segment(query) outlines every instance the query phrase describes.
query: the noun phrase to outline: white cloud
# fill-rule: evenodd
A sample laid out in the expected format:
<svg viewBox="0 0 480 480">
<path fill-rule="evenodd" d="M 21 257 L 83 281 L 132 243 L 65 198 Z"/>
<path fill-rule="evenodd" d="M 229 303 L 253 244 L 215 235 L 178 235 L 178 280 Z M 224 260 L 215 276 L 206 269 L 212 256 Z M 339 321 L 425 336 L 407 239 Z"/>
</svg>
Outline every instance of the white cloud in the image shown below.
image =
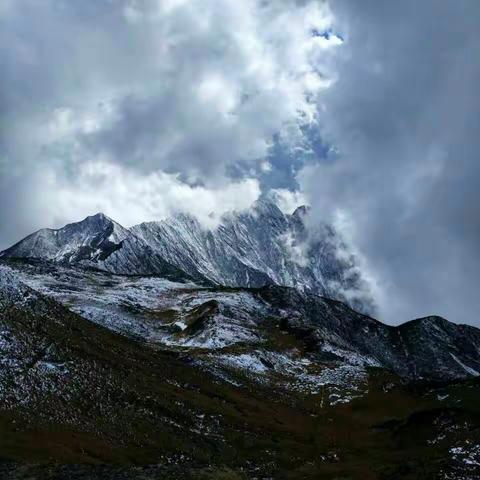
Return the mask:
<svg viewBox="0 0 480 480">
<path fill-rule="evenodd" d="M 112 164 L 95 162 L 83 164 L 74 182 L 57 175 L 53 169 L 43 174 L 44 188 L 48 186 L 48 193 L 42 196 L 42 202 L 46 209 L 46 224 L 58 227 L 66 222 L 79 219 L 97 212 L 103 212 L 125 226 L 129 226 L 144 221 L 160 220 L 178 212 L 189 213 L 197 217 L 204 226 L 211 228 L 216 226 L 224 213 L 234 210 L 242 210 L 248 208 L 260 196 L 260 189 L 257 179 L 247 179 L 220 187 L 210 189 L 202 186 L 192 186 L 180 180 L 178 175 L 155 172 L 145 175 L 124 167 Z M 48 208 L 49 205 L 56 205 L 55 209 Z"/>
<path fill-rule="evenodd" d="M 273 167 L 271 163 L 267 160 L 263 160 L 260 165 L 260 170 L 264 173 L 266 173 L 271 172 Z"/>
<path fill-rule="evenodd" d="M 331 224 L 338 235 L 330 239 L 335 242 L 334 249 L 335 255 L 349 267 L 344 274 L 344 279 L 353 278 L 361 279 L 355 283 L 355 288 L 348 288 L 339 284 L 334 287 L 348 300 L 356 299 L 362 301 L 369 302 L 374 301 L 373 310 L 371 313 L 378 313 L 382 316 L 388 316 L 388 302 L 393 300 L 385 297 L 385 292 L 377 273 L 369 263 L 368 259 L 358 248 L 358 239 L 357 224 L 352 218 L 348 211 L 339 209 L 331 211 L 332 215 Z M 309 222 L 315 222 L 315 218 L 310 218 Z"/>
<path fill-rule="evenodd" d="M 283 212 L 287 214 L 292 214 L 296 208 L 300 206 L 307 205 L 307 201 L 305 195 L 299 191 L 293 191 L 286 189 L 274 189 L 270 191 L 270 196 L 280 209 Z"/>
<path fill-rule="evenodd" d="M 308 242 L 299 243 L 292 232 L 287 232 L 280 237 L 280 239 L 283 243 L 285 248 L 288 253 L 290 259 L 294 262 L 301 267 L 307 267 L 309 264 L 309 256 L 308 258 L 309 247 Z"/>
<path fill-rule="evenodd" d="M 57 142 L 75 143 L 84 149 L 83 156 L 87 158 L 98 155 L 108 156 L 111 163 L 122 163 L 149 171 L 165 169 L 195 176 L 204 181 L 225 175 L 229 168 L 240 162 L 253 164 L 261 169 L 275 134 L 285 135 L 289 141 L 297 141 L 301 134 L 299 126 L 313 122 L 317 112 L 317 95 L 335 81 L 328 65 L 330 56 L 327 46 L 336 47 L 335 35 L 328 38 L 314 36 L 313 32 L 332 28 L 334 20 L 327 4 L 311 0 L 302 5 L 292 1 L 279 3 L 256 0 L 205 0 L 201 1 L 191 0 L 136 0 L 123 3 L 123 12 L 127 26 L 120 28 L 118 35 L 127 35 L 132 53 L 131 67 L 124 70 L 125 53 L 112 42 L 115 37 L 104 39 L 102 59 L 97 58 L 95 51 L 85 51 L 81 43 L 72 42 L 77 56 L 69 57 L 68 62 L 73 65 L 80 63 L 88 71 L 92 68 L 100 81 L 84 85 L 72 94 L 70 102 L 52 100 L 51 115 L 56 122 L 75 122 L 79 128 L 66 131 L 67 125 L 59 125 Z M 82 37 L 89 38 L 90 25 L 86 25 Z"/>
</svg>

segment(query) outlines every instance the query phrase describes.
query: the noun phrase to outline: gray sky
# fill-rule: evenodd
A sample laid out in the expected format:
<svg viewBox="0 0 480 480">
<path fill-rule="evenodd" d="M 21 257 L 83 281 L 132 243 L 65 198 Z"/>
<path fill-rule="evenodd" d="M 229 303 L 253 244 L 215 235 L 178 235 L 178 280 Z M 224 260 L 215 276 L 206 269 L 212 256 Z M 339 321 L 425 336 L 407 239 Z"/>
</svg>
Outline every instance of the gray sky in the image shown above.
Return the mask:
<svg viewBox="0 0 480 480">
<path fill-rule="evenodd" d="M 331 161 L 307 167 L 301 175 L 301 186 L 308 191 L 317 215 L 340 215 L 377 286 L 377 296 L 383 317 L 393 321 L 436 313 L 455 321 L 480 324 L 479 274 L 480 270 L 480 107 L 478 91 L 480 83 L 480 3 L 473 0 L 445 1 L 406 1 L 398 2 L 363 1 L 359 2 L 335 1 L 337 20 L 345 29 L 346 47 L 337 57 L 335 66 L 338 77 L 337 84 L 320 97 L 325 112 L 319 126 L 324 141 L 337 147 Z"/>
<path fill-rule="evenodd" d="M 0 249 L 38 228 L 61 225 L 101 210 L 127 226 L 142 221 L 162 218 L 179 210 L 191 211 L 207 224 L 216 222 L 209 213 L 248 207 L 259 195 L 273 192 L 286 208 L 305 201 L 312 205 L 311 223 L 326 219 L 336 224 L 356 252 L 378 302 L 381 319 L 394 323 L 435 312 L 455 321 L 480 325 L 478 289 L 480 266 L 480 162 L 480 109 L 477 90 L 480 83 L 480 2 L 473 0 L 405 0 L 401 2 L 337 0 L 326 3 L 315 0 L 82 0 L 0 0 Z"/>
</svg>

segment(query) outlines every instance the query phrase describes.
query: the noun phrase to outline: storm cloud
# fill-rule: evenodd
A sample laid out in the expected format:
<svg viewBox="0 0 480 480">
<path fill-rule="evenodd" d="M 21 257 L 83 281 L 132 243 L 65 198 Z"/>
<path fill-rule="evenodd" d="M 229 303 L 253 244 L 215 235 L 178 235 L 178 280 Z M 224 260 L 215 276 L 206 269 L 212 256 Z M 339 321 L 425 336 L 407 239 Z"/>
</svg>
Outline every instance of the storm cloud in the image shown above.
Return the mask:
<svg viewBox="0 0 480 480">
<path fill-rule="evenodd" d="M 327 216 L 341 225 L 362 258 L 373 283 L 382 318 L 394 323 L 429 314 L 441 314 L 454 321 L 480 324 L 479 280 L 480 268 L 480 135 L 480 105 L 478 91 L 480 83 L 480 43 L 478 32 L 480 21 L 480 3 L 468 0 L 448 1 L 357 2 L 340 0 L 333 4 L 338 24 L 343 26 L 345 44 L 336 58 L 337 83 L 321 97 L 320 135 L 332 148 L 326 160 L 306 167 L 298 178 L 313 207 L 314 218 Z"/>
</svg>

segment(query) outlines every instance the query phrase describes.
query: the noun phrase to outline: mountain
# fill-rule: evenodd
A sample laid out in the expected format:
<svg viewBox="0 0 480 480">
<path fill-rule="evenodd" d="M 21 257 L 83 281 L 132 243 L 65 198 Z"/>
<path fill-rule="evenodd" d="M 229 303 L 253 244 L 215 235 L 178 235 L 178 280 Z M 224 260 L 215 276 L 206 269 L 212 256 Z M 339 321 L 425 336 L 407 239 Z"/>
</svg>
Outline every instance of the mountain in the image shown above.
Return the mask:
<svg viewBox="0 0 480 480">
<path fill-rule="evenodd" d="M 94 262 L 104 260 L 115 251 L 121 248 L 123 240 L 128 237 L 129 231 L 117 223 L 100 213 L 89 217 L 80 222 L 70 224 L 58 230 L 50 229 L 42 229 L 32 234 L 0 254 L 5 257 L 32 258 L 40 258 L 68 264 L 89 260 Z"/>
<path fill-rule="evenodd" d="M 29 258 L 46 260 L 65 265 L 73 265 L 78 264 L 122 274 L 157 274 L 169 278 L 190 279 L 183 271 L 167 262 L 140 239 L 135 236 L 127 229 L 103 214 L 98 214 L 87 217 L 82 221 L 70 224 L 60 229 L 42 229 L 28 236 L 8 249 L 0 253 L 0 258 Z"/>
<path fill-rule="evenodd" d="M 101 214 L 86 219 L 58 230 L 40 230 L 0 254 L 4 258 L 37 258 L 64 264 L 82 264 L 118 274 L 155 275 L 174 275 L 213 285 L 245 287 L 259 287 L 271 284 L 289 286 L 348 302 L 354 308 L 367 312 L 373 311 L 373 302 L 355 264 L 355 260 L 334 230 L 326 225 L 320 225 L 312 239 L 303 221 L 308 209 L 301 207 L 291 215 L 283 214 L 273 202 L 262 200 L 255 203 L 250 210 L 226 214 L 216 229 L 206 229 L 192 216 L 180 214 L 166 220 L 139 224 L 128 230 Z"/>
<path fill-rule="evenodd" d="M 247 211 L 227 214 L 216 229 L 206 229 L 192 216 L 179 215 L 160 222 L 148 222 L 126 229 L 101 213 L 62 228 L 38 231 L 0 254 L 0 477 L 7 479 L 147 479 L 338 478 L 474 480 L 480 476 L 480 330 L 435 316 L 412 320 L 398 326 L 388 326 L 366 314 L 372 307 L 353 258 L 337 233 L 327 225 L 320 225 L 314 235 L 306 225 L 306 207 L 286 216 L 274 204 L 261 201 Z"/>
<path fill-rule="evenodd" d="M 338 302 L 286 287 L 237 288 L 209 287 L 155 277 L 128 277 L 47 262 L 2 260 L 0 272 L 0 476 L 7 479 L 48 478 L 112 479 L 179 478 L 191 479 L 260 478 L 360 478 L 366 473 L 364 458 L 368 458 L 368 479 L 476 479 L 480 473 L 478 462 L 480 439 L 479 329 L 453 324 L 437 316 L 415 320 L 396 327 L 387 326 Z"/>
<path fill-rule="evenodd" d="M 13 263 L 17 277 L 25 284 L 68 307 L 89 320 L 129 337 L 153 344 L 208 351 L 208 362 L 223 365 L 227 358 L 229 364 L 241 366 L 241 359 L 248 361 L 248 366 L 261 365 L 266 358 L 271 369 L 263 369 L 266 376 L 275 371 L 287 376 L 292 386 L 299 377 L 304 379 L 305 386 L 319 382 L 305 366 L 309 362 L 351 369 L 355 374 L 364 375 L 366 367 L 386 368 L 407 381 L 450 381 L 480 376 L 480 330 L 471 326 L 457 325 L 437 316 L 413 320 L 398 326 L 390 326 L 353 310 L 344 303 L 292 288 L 273 285 L 253 289 L 243 288 L 207 287 L 190 282 L 180 283 L 160 278 L 120 277 L 100 272 L 88 272 L 62 267 Z M 225 357 L 226 349 L 236 352 Z"/>
<path fill-rule="evenodd" d="M 474 327 L 454 324 L 438 316 L 432 316 L 407 322 L 399 326 L 390 326 L 357 312 L 340 302 L 308 294 L 301 294 L 295 290 L 278 287 L 267 287 L 261 291 L 261 298 L 274 307 L 274 312 L 269 314 L 279 319 L 284 330 L 303 339 L 312 350 L 350 364 L 361 364 L 379 367 L 394 371 L 398 375 L 403 378 L 416 381 L 423 380 L 446 381 L 480 376 L 480 330 Z"/>
</svg>

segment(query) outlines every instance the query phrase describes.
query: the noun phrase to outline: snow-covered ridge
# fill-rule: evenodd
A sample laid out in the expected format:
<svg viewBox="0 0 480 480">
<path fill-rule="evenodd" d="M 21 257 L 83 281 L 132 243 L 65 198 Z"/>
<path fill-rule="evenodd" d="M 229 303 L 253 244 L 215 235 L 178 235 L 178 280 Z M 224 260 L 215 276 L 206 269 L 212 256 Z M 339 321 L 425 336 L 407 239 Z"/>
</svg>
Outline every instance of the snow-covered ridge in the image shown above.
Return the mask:
<svg viewBox="0 0 480 480">
<path fill-rule="evenodd" d="M 30 235 L 9 249 L 1 253 L 0 257 L 37 258 L 58 262 L 73 263 L 88 259 L 95 261 L 107 257 L 113 251 L 120 246 L 121 242 L 130 235 L 129 231 L 103 214 L 100 213 L 89 217 L 80 222 L 69 224 L 59 229 L 42 229 Z"/>
<path fill-rule="evenodd" d="M 0 257 L 38 258 L 64 264 L 85 264 L 116 274 L 154 275 L 184 277 L 217 285 L 247 287 L 259 287 L 269 284 L 289 286 L 346 301 L 354 307 L 363 311 L 371 311 L 373 303 L 360 277 L 351 275 L 354 259 L 339 252 L 340 238 L 328 225 L 319 228 L 314 242 L 309 238 L 303 219 L 307 211 L 301 207 L 292 215 L 283 214 L 273 202 L 257 201 L 249 211 L 230 213 L 224 216 L 219 226 L 213 230 L 206 229 L 192 216 L 180 214 L 165 220 L 143 223 L 127 229 L 102 214 L 98 214 L 57 230 L 41 230 L 29 236 L 1 254 Z"/>
</svg>

